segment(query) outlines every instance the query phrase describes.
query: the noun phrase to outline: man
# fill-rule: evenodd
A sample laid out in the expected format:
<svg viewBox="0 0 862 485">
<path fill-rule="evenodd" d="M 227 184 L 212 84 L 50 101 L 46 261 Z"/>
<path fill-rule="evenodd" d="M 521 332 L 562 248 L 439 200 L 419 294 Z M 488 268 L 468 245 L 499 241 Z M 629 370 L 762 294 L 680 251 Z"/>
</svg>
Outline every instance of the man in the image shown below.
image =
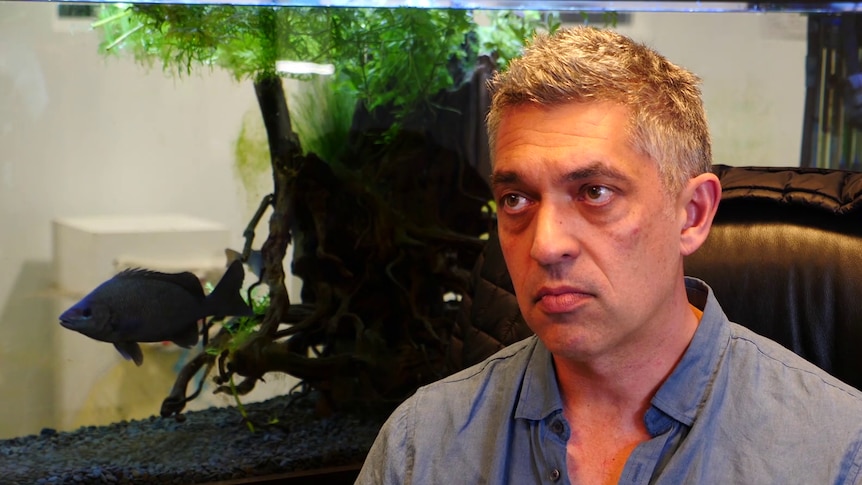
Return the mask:
<svg viewBox="0 0 862 485">
<path fill-rule="evenodd" d="M 417 483 L 730 484 L 862 484 L 862 395 L 777 344 L 728 321 L 706 284 L 683 276 L 683 258 L 705 242 L 720 198 L 720 183 L 710 171 L 711 145 L 696 77 L 646 47 L 609 30 L 578 28 L 537 38 L 522 57 L 492 81 L 492 105 L 488 120 L 493 166 L 492 185 L 498 209 L 498 235 L 521 312 L 535 336 L 507 347 L 482 363 L 419 390 L 392 414 L 372 447 L 357 484 Z"/>
</svg>

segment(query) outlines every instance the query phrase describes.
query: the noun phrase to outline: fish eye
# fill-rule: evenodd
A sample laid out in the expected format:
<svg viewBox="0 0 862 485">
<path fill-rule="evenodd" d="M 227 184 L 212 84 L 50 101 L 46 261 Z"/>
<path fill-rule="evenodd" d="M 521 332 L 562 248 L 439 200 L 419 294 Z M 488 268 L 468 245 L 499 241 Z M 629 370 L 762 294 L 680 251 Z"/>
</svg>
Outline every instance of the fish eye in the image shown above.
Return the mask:
<svg viewBox="0 0 862 485">
<path fill-rule="evenodd" d="M 85 308 L 81 311 L 81 315 L 86 318 L 90 318 L 92 316 L 92 312 L 90 308 L 88 307 L 86 308 Z"/>
</svg>

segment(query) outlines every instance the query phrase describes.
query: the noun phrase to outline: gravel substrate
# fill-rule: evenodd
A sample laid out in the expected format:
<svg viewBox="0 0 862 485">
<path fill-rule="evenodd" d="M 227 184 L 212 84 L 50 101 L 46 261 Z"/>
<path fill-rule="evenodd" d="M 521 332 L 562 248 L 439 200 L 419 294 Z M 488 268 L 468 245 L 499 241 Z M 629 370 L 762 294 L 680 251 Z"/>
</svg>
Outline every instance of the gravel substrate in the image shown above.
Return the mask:
<svg viewBox="0 0 862 485">
<path fill-rule="evenodd" d="M 185 421 L 152 416 L 148 419 L 115 423 L 107 426 L 89 426 L 68 433 L 45 429 L 39 434 L 0 441 L 0 483 L 5 485 L 118 483 L 123 484 L 195 484 L 263 476 L 328 467 L 362 463 L 384 418 L 344 413 L 325 418 L 315 416 L 313 399 L 308 396 L 298 398 L 285 396 L 246 405 L 246 410 L 255 426 L 255 433 L 251 432 L 235 407 L 215 408 L 185 413 Z"/>
</svg>

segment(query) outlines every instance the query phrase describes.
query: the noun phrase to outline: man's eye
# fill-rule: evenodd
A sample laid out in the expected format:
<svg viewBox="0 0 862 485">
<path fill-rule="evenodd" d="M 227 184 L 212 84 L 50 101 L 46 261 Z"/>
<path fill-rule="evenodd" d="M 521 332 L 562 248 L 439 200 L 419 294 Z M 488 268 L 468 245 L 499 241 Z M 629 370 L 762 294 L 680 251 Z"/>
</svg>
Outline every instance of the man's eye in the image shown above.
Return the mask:
<svg viewBox="0 0 862 485">
<path fill-rule="evenodd" d="M 506 194 L 501 198 L 500 205 L 508 212 L 513 213 L 518 212 L 522 210 L 527 206 L 528 202 L 526 198 L 520 195 L 514 194 Z"/>
<path fill-rule="evenodd" d="M 588 203 L 595 205 L 602 205 L 608 202 L 613 197 L 614 193 L 610 188 L 599 185 L 592 185 L 585 188 L 582 193 L 582 199 Z"/>
</svg>

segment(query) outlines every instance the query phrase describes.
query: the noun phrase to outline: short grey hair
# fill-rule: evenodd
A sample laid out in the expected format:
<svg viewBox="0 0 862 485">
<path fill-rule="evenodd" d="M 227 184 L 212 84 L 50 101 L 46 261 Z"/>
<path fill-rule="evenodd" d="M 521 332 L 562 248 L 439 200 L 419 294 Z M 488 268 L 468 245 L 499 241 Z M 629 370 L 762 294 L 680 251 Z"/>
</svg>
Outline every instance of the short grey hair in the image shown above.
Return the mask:
<svg viewBox="0 0 862 485">
<path fill-rule="evenodd" d="M 606 101 L 618 103 L 628 108 L 631 114 L 629 134 L 633 148 L 646 155 L 656 162 L 667 192 L 677 193 L 690 178 L 709 171 L 712 163 L 711 140 L 699 86 L 701 80 L 691 72 L 672 63 L 652 49 L 612 30 L 589 27 L 577 27 L 558 31 L 552 35 L 538 34 L 526 48 L 523 56 L 511 61 L 507 70 L 496 74 L 489 83 L 491 94 L 491 106 L 487 121 L 490 148 L 493 156 L 500 121 L 508 108 L 526 104 L 550 106 L 573 102 Z"/>
</svg>

